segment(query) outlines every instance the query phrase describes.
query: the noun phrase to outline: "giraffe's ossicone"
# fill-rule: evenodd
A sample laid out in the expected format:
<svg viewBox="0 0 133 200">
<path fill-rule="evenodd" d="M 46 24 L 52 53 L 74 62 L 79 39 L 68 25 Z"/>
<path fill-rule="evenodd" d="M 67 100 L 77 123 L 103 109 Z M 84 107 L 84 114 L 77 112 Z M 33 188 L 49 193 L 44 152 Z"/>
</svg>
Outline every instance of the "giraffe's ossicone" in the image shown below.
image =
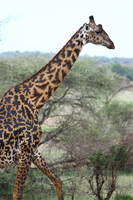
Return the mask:
<svg viewBox="0 0 133 200">
<path fill-rule="evenodd" d="M 31 163 L 33 163 L 52 181 L 55 186 L 58 196 L 58 200 L 63 200 L 62 184 L 60 179 L 48 165 L 45 160 L 37 150 L 38 146 L 42 133 L 40 126 L 38 122 L 38 112 L 54 92 L 61 83 L 71 68 L 78 57 L 84 45 L 88 43 L 91 43 L 105 46 L 110 49 L 114 49 L 115 48 L 113 43 L 110 39 L 107 33 L 103 30 L 102 25 L 96 25 L 93 16 L 90 16 L 90 20 L 88 24 L 86 23 L 78 30 L 60 51 L 56 54 L 54 58 L 39 71 L 31 77 L 20 84 L 8 90 L 3 97 L 0 103 L 0 167 L 3 168 L 8 166 L 17 161 L 18 166 L 14 188 L 13 196 L 13 200 L 21 200 L 23 188 Z"/>
</svg>

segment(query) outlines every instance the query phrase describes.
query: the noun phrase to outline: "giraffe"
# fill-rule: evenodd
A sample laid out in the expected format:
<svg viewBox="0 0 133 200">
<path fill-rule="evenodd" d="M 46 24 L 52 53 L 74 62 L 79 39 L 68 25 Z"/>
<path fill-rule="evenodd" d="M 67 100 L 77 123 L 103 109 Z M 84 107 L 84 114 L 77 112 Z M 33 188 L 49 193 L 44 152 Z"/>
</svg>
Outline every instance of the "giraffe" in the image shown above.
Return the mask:
<svg viewBox="0 0 133 200">
<path fill-rule="evenodd" d="M 103 29 L 101 24 L 97 25 L 96 24 L 93 16 L 89 16 L 89 23 L 85 23 L 71 38 L 61 50 L 56 54 L 52 60 L 36 73 L 32 76 L 23 82 L 8 90 L 3 97 L 0 103 L 0 167 L 3 168 L 17 162 L 17 170 L 15 183 L 14 185 L 13 200 L 19 200 L 22 198 L 23 188 L 31 163 L 35 164 L 53 183 L 55 187 L 58 196 L 58 200 L 63 200 L 62 183 L 59 177 L 55 174 L 53 170 L 47 163 L 38 150 L 38 147 L 42 132 L 41 128 L 38 122 L 38 112 L 47 101 L 61 83 L 71 68 L 78 57 L 84 45 L 88 43 L 91 43 L 105 46 L 110 49 L 114 49 L 115 47 L 113 43 L 110 39 L 108 35 Z"/>
</svg>

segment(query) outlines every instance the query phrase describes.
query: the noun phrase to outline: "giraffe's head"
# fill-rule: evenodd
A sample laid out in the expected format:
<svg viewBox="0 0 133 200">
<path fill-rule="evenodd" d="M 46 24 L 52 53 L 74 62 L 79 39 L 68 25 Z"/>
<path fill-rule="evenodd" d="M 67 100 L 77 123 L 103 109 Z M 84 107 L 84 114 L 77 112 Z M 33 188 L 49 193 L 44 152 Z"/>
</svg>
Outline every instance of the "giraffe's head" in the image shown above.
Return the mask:
<svg viewBox="0 0 133 200">
<path fill-rule="evenodd" d="M 86 43 L 90 43 L 88 42 L 95 44 L 97 44 L 105 46 L 110 49 L 114 49 L 115 48 L 114 44 L 111 40 L 108 35 L 103 29 L 101 24 L 96 25 L 95 22 L 94 17 L 92 16 L 89 17 L 90 20 L 88 24 L 87 25 L 86 23 L 84 28 L 85 36 Z"/>
</svg>

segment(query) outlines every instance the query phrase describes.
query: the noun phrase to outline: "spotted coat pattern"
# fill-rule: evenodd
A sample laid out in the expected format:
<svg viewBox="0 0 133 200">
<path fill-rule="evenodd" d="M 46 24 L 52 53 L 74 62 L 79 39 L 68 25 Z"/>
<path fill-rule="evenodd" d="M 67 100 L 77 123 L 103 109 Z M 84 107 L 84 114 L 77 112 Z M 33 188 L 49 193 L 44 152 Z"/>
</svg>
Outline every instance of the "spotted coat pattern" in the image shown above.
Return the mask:
<svg viewBox="0 0 133 200">
<path fill-rule="evenodd" d="M 110 49 L 114 49 L 114 45 L 107 34 L 102 28 L 102 25 L 96 25 L 93 16 L 90 16 L 90 21 L 88 24 L 84 24 L 72 37 L 53 59 L 40 70 L 31 77 L 20 84 L 8 90 L 3 97 L 0 103 L 0 167 L 3 168 L 12 164 L 17 161 L 18 167 L 14 189 L 13 196 L 13 200 L 21 200 L 23 188 L 27 175 L 30 166 L 32 162 L 48 177 L 49 177 L 55 186 L 58 196 L 58 200 L 63 200 L 62 184 L 60 179 L 48 165 L 45 160 L 37 150 L 38 146 L 42 133 L 40 126 L 38 122 L 38 112 L 54 92 L 61 83 L 73 65 L 80 53 L 82 48 L 85 44 L 90 42 L 95 44 L 99 44 L 105 46 Z"/>
</svg>

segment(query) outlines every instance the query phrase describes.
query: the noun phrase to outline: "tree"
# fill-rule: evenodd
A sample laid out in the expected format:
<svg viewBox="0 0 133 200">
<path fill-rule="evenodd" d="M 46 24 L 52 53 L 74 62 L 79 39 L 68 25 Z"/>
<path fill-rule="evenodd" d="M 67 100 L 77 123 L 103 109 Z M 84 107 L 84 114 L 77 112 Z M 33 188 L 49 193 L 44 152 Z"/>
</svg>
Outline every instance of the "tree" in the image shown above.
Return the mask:
<svg viewBox="0 0 133 200">
<path fill-rule="evenodd" d="M 132 67 L 127 65 L 123 65 L 119 63 L 112 63 L 114 64 L 110 64 L 110 65 L 112 72 L 113 72 L 120 75 L 120 76 L 124 76 L 130 80 L 132 81 L 133 79 L 133 71 Z"/>
<path fill-rule="evenodd" d="M 92 155 L 89 159 L 90 159 L 92 172 L 88 179 L 89 184 L 93 194 L 99 199 L 97 200 L 109 200 L 116 189 L 117 173 L 117 172 L 120 168 L 125 166 L 130 159 L 130 158 L 133 154 L 133 153 L 130 147 L 127 148 L 126 146 L 122 145 L 115 145 L 110 148 L 109 152 L 105 153 L 101 152 L 97 152 Z"/>
</svg>

